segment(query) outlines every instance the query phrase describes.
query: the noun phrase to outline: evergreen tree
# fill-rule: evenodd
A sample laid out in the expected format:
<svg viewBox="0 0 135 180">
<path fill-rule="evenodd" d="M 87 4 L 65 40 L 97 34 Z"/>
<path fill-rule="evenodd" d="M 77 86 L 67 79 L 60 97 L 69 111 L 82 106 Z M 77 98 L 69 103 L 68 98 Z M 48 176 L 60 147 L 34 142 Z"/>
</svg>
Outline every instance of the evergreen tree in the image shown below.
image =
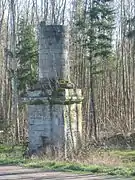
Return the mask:
<svg viewBox="0 0 135 180">
<path fill-rule="evenodd" d="M 87 37 L 87 42 L 86 44 L 88 48 L 92 54 L 93 57 L 107 57 L 110 55 L 112 46 L 111 47 L 112 39 L 112 35 L 114 16 L 114 11 L 110 6 L 110 2 L 113 0 L 94 0 L 91 5 L 91 7 L 88 11 L 89 16 L 87 22 L 88 20 Z"/>
<path fill-rule="evenodd" d="M 17 54 L 19 68 L 18 66 L 18 90 L 23 91 L 24 91 L 29 87 L 30 87 L 36 82 L 37 78 L 37 68 L 38 60 L 37 55 L 38 57 L 37 48 L 37 44 L 34 29 L 32 25 L 26 23 L 24 19 L 21 19 L 19 26 L 18 39 L 16 54 Z"/>
<path fill-rule="evenodd" d="M 96 134 L 97 128 L 96 112 L 95 103 L 95 88 L 94 90 L 95 84 L 95 78 L 99 73 L 103 73 L 105 70 L 104 68 L 108 66 L 104 64 L 107 64 L 110 58 L 110 57 L 112 50 L 112 33 L 114 26 L 114 11 L 111 6 L 112 1 L 114 0 L 92 0 L 94 1 L 90 1 L 85 9 L 85 11 L 81 16 L 76 22 L 79 31 L 78 35 L 83 34 L 83 46 L 86 50 L 85 51 L 85 59 L 87 59 L 89 63 L 89 67 L 87 67 L 89 70 L 89 83 L 88 87 L 90 87 L 90 112 L 91 122 L 90 135 L 94 134 L 95 138 L 97 137 L 97 132 Z"/>
<path fill-rule="evenodd" d="M 129 27 L 129 31 L 127 32 L 127 36 L 130 40 L 131 39 L 135 37 L 135 15 L 134 17 L 127 20 L 127 24 Z"/>
</svg>

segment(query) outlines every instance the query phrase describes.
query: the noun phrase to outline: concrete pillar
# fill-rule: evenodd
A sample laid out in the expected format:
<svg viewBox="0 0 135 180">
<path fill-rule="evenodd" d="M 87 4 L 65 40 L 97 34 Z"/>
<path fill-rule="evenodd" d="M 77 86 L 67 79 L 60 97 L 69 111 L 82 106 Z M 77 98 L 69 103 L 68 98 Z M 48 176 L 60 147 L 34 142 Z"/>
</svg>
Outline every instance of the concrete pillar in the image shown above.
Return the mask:
<svg viewBox="0 0 135 180">
<path fill-rule="evenodd" d="M 52 145 L 57 149 L 66 148 L 62 149 L 67 153 L 69 148 L 76 144 L 78 136 L 81 136 L 82 130 L 82 113 L 81 109 L 82 103 L 81 89 L 74 89 L 71 83 L 69 87 L 70 79 L 70 62 L 68 53 L 69 41 L 67 27 L 59 25 L 48 25 L 46 26 L 44 22 L 41 22 L 39 26 L 39 86 L 33 90 L 29 90 L 23 99 L 28 105 L 28 112 L 29 134 L 29 146 L 30 152 L 35 151 L 42 147 L 46 148 L 47 146 Z M 50 86 L 43 86 L 49 84 L 52 80 L 58 83 L 57 89 Z"/>
</svg>

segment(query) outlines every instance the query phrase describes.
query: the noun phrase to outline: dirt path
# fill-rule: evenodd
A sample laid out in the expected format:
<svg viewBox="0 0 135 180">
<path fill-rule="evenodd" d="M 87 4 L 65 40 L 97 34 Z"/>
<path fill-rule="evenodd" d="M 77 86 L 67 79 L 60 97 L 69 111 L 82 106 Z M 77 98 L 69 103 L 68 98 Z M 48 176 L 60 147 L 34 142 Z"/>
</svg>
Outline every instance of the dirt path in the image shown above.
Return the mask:
<svg viewBox="0 0 135 180">
<path fill-rule="evenodd" d="M 42 170 L 38 169 L 29 169 L 16 166 L 0 166 L 0 180 L 71 180 L 69 179 L 74 180 L 124 180 L 123 178 L 111 177 L 107 177 L 91 175 L 77 175 L 69 173 L 57 172 L 46 172 Z M 128 180 L 134 180 L 131 178 L 125 178 Z"/>
</svg>

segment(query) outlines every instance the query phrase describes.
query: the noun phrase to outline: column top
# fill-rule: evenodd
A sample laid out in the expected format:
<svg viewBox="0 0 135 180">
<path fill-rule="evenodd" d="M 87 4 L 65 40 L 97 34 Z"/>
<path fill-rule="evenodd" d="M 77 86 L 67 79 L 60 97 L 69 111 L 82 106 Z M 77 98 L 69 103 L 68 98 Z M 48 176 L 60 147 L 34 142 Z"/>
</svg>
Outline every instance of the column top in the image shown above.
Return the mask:
<svg viewBox="0 0 135 180">
<path fill-rule="evenodd" d="M 63 32 L 64 33 L 68 31 L 68 26 L 62 25 L 46 25 L 45 21 L 41 21 L 39 24 L 39 27 L 44 29 L 44 31 L 48 32 L 52 31 L 50 32 L 56 32 L 60 33 Z"/>
</svg>

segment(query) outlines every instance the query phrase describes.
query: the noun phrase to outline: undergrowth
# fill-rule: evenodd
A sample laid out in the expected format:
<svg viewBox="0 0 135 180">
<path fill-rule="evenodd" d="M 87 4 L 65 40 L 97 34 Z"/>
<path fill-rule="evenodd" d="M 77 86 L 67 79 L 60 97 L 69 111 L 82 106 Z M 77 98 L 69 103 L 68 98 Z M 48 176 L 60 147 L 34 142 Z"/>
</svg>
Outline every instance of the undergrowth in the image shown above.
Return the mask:
<svg viewBox="0 0 135 180">
<path fill-rule="evenodd" d="M 85 173 L 94 174 L 92 173 L 101 174 L 113 175 L 126 176 L 135 176 L 135 168 L 134 170 L 135 164 L 135 151 L 113 150 L 93 150 L 87 154 L 87 159 L 85 156 L 85 159 L 80 156 L 77 157 L 72 160 L 53 159 L 49 159 L 46 157 L 36 157 L 36 156 L 30 159 L 27 159 L 23 157 L 23 150 L 22 146 L 13 146 L 15 147 L 1 145 L 0 148 L 0 165 L 10 165 L 8 164 L 20 165 L 26 167 L 37 168 L 41 168 L 47 170 L 62 171 L 66 172 Z"/>
</svg>

